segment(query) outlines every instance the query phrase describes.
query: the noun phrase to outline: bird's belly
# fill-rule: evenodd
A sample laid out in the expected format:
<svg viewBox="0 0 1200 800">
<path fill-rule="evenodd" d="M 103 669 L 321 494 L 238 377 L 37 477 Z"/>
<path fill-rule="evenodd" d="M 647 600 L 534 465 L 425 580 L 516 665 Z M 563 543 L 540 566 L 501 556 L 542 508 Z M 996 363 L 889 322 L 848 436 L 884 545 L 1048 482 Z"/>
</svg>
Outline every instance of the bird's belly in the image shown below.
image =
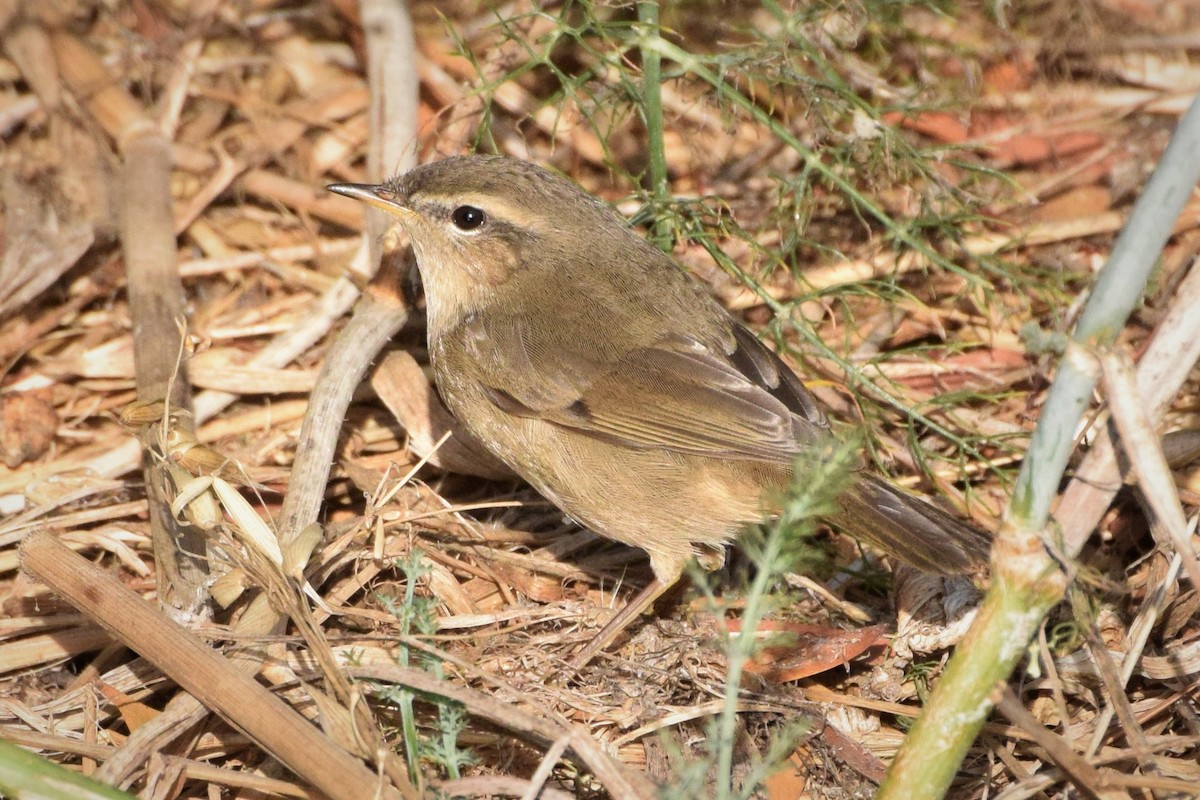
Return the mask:
<svg viewBox="0 0 1200 800">
<path fill-rule="evenodd" d="M 604 537 L 644 549 L 649 553 L 656 570 L 681 563 L 700 548 L 711 548 L 727 543 L 746 523 L 761 520 L 767 512 L 763 495 L 788 483 L 791 474 L 787 466 L 750 461 L 709 458 L 660 449 L 642 449 L 622 446 L 577 430 L 536 419 L 515 417 L 498 409 L 481 394 L 472 397 L 468 387 L 442 387 L 445 402 L 462 424 L 498 457 L 571 517 Z"/>
</svg>

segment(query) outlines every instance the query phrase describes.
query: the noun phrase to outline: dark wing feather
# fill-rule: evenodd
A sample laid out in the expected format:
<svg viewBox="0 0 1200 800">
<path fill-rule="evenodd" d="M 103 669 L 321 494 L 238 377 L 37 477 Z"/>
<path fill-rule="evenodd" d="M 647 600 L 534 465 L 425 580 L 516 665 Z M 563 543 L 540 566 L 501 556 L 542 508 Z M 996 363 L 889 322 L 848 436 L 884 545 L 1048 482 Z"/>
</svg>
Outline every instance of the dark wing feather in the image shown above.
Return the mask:
<svg viewBox="0 0 1200 800">
<path fill-rule="evenodd" d="M 775 352 L 770 350 L 748 329 L 734 322 L 732 329 L 735 345 L 729 356 L 732 363 L 749 379 L 785 404 L 792 412 L 818 428 L 829 428 L 828 421 L 815 399 L 798 377 L 779 357 Z"/>
</svg>

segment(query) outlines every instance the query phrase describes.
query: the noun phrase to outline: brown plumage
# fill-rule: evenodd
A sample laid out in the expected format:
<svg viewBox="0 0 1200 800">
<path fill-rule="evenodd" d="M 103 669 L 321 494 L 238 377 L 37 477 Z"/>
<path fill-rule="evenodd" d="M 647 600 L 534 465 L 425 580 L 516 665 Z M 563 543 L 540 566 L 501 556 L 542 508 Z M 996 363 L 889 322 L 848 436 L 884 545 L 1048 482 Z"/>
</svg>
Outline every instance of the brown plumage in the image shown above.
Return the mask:
<svg viewBox="0 0 1200 800">
<path fill-rule="evenodd" d="M 723 547 L 745 525 L 771 513 L 764 498 L 792 481 L 797 456 L 829 439 L 827 417 L 796 375 L 667 256 L 636 235 L 609 207 L 572 183 L 524 161 L 474 155 L 434 162 L 379 186 L 340 184 L 329 188 L 395 215 L 410 233 L 426 292 L 430 356 L 441 397 L 461 424 L 551 501 L 600 535 L 646 550 L 656 579 L 577 656 L 576 666 L 590 658 L 679 577 L 690 555 Z M 965 573 L 987 560 L 988 537 L 969 524 L 862 471 L 840 496 L 832 524 L 922 569 L 942 574 Z"/>
</svg>

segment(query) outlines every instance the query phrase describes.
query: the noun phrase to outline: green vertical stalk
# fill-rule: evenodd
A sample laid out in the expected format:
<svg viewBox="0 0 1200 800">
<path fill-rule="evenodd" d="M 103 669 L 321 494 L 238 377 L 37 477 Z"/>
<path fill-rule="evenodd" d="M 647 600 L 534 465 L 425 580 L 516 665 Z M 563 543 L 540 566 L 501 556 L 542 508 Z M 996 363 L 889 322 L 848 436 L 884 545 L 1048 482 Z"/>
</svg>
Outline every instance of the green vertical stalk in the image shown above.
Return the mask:
<svg viewBox="0 0 1200 800">
<path fill-rule="evenodd" d="M 746 665 L 752 657 L 756 646 L 754 634 L 763 619 L 767 609 L 766 598 L 771 585 L 778 577 L 783 556 L 783 532 L 780 527 L 768 534 L 754 581 L 746 594 L 739 635 L 730 645 L 727 655 L 728 662 L 725 683 L 726 693 L 717 728 L 719 736 L 714 744 L 717 749 L 715 787 L 717 800 L 727 800 L 735 796 L 733 788 L 733 757 L 736 747 L 737 717 L 741 682 Z"/>
<path fill-rule="evenodd" d="M 642 107 L 647 136 L 647 152 L 649 176 L 649 190 L 656 204 L 661 205 L 670 199 L 670 194 L 664 142 L 664 123 L 661 90 L 661 54 L 657 47 L 646 46 L 649 41 L 659 39 L 659 5 L 657 0 L 640 0 L 637 6 L 638 18 L 643 29 L 640 49 L 643 71 Z M 672 231 L 669 222 L 657 214 L 651 237 L 660 249 L 669 251 L 672 245 Z"/>
</svg>

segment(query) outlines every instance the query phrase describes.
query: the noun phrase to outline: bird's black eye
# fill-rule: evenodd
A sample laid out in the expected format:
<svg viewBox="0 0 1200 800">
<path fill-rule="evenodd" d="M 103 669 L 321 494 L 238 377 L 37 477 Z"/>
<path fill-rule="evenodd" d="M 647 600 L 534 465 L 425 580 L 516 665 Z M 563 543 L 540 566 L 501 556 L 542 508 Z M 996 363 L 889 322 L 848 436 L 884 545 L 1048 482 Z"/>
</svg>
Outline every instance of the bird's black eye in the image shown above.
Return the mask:
<svg viewBox="0 0 1200 800">
<path fill-rule="evenodd" d="M 483 225 L 486 219 L 485 212 L 480 208 L 468 205 L 463 205 L 454 209 L 451 215 L 452 222 L 459 230 L 466 231 L 471 231 L 477 229 Z"/>
</svg>

